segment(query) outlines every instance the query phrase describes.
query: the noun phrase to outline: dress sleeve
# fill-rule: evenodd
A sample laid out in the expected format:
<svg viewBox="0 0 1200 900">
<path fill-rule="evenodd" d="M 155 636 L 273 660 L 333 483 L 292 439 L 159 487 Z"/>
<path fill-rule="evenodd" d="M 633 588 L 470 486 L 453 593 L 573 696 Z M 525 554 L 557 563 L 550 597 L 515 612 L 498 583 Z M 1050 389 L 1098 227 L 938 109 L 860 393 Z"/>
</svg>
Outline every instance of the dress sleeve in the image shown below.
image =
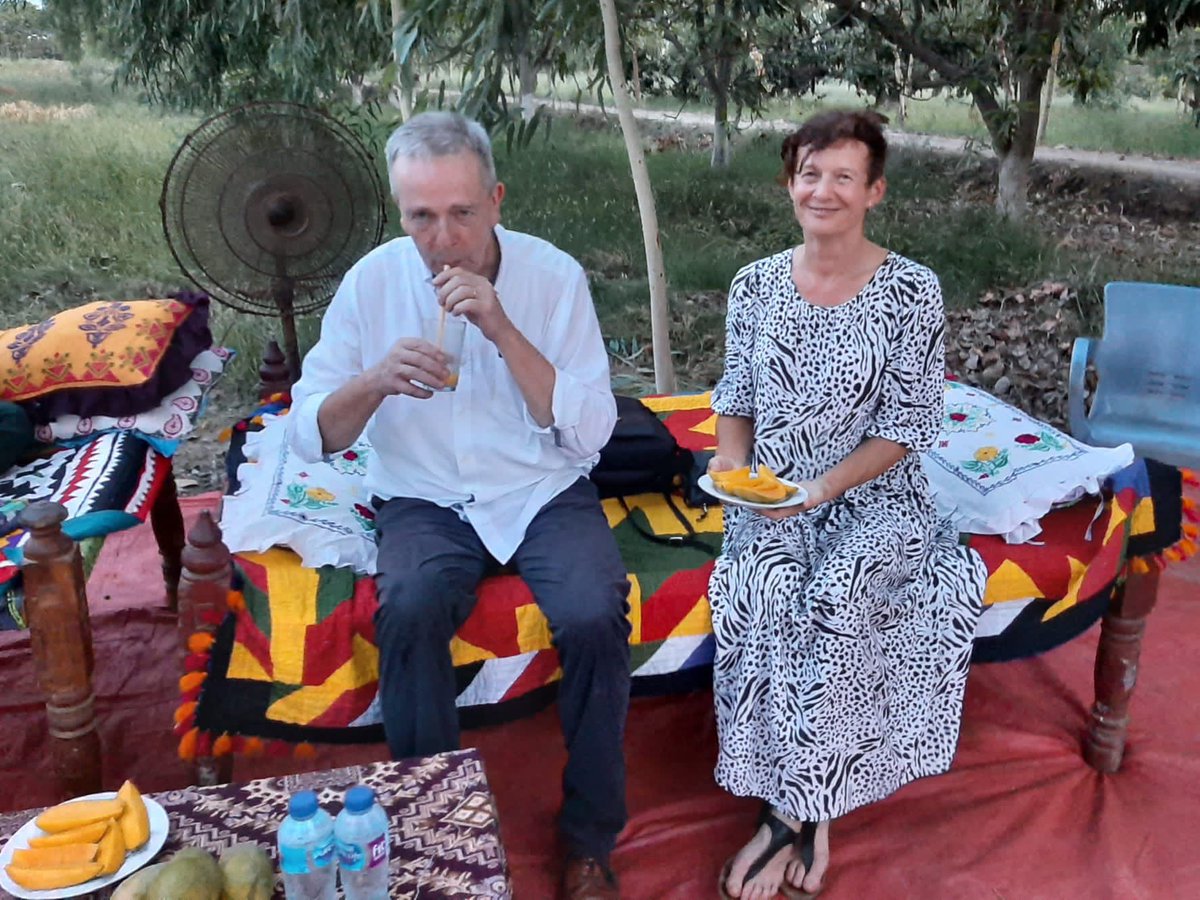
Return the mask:
<svg viewBox="0 0 1200 900">
<path fill-rule="evenodd" d="M 944 310 L 942 293 L 937 277 L 925 267 L 915 267 L 914 271 L 899 275 L 899 304 L 897 328 L 883 371 L 881 396 L 866 434 L 887 439 L 916 452 L 931 448 L 943 424 L 945 383 Z"/>
<path fill-rule="evenodd" d="M 727 416 L 754 417 L 753 349 L 755 340 L 756 322 L 754 311 L 758 281 L 756 265 L 751 264 L 739 271 L 732 281 L 727 302 L 725 359 L 723 375 L 713 391 L 711 405 L 714 414 Z"/>
</svg>

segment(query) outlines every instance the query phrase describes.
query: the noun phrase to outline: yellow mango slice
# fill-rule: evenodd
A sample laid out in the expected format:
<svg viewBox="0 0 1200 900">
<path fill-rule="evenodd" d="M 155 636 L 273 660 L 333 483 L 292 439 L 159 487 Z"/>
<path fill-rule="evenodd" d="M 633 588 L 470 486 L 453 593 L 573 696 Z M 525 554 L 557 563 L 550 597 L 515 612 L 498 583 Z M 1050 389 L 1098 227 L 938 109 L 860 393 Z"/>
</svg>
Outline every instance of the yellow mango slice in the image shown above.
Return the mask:
<svg viewBox="0 0 1200 900">
<path fill-rule="evenodd" d="M 117 798 L 106 800 L 88 800 L 64 803 L 46 810 L 36 818 L 37 827 L 46 832 L 63 832 L 107 819 L 117 819 L 124 810 L 124 802 Z"/>
<path fill-rule="evenodd" d="M 52 868 L 94 862 L 100 845 L 92 843 L 90 844 L 72 844 L 60 846 L 40 848 L 24 848 L 15 850 L 11 862 L 18 867 L 37 868 Z"/>
<path fill-rule="evenodd" d="M 13 882 L 28 890 L 47 890 L 74 886 L 90 880 L 100 874 L 101 867 L 99 863 L 92 862 L 54 868 L 36 869 L 12 865 L 6 866 L 6 872 Z"/>
<path fill-rule="evenodd" d="M 758 503 L 776 503 L 785 500 L 796 492 L 796 488 L 783 483 L 768 466 L 760 465 L 752 475 L 749 467 L 712 473 L 713 482 L 721 491 L 736 497 Z"/>
<path fill-rule="evenodd" d="M 125 861 L 126 849 L 121 826 L 116 822 L 112 822 L 99 844 L 99 848 L 96 860 L 101 866 L 101 875 L 107 875 L 115 873 Z"/>
<path fill-rule="evenodd" d="M 135 850 L 145 844 L 150 834 L 149 818 L 145 804 L 136 786 L 130 781 L 126 780 L 118 792 L 118 798 L 124 802 L 125 809 L 119 820 L 125 847 L 129 851 Z"/>
<path fill-rule="evenodd" d="M 53 847 L 71 844 L 85 844 L 97 842 L 104 834 L 108 826 L 108 819 L 58 833 L 31 838 L 29 842 L 31 848 Z"/>
</svg>

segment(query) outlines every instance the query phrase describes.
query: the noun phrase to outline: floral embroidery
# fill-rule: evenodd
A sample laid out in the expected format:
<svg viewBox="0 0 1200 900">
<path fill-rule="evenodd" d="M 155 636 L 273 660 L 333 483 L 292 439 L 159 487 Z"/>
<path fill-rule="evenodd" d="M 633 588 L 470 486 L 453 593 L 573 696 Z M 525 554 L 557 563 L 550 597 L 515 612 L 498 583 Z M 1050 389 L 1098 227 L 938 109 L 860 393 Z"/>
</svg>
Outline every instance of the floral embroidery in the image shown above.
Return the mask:
<svg viewBox="0 0 1200 900">
<path fill-rule="evenodd" d="M 991 421 L 991 416 L 986 410 L 974 404 L 964 403 L 955 403 L 946 405 L 943 427 L 943 433 L 955 433 L 977 431 Z"/>
<path fill-rule="evenodd" d="M 1042 430 L 1037 434 L 1023 433 L 1015 437 L 1014 441 L 1027 449 L 1040 452 L 1046 452 L 1064 449 L 1065 444 L 1048 431 Z"/>
<path fill-rule="evenodd" d="M 369 447 L 360 441 L 343 451 L 329 456 L 328 461 L 334 470 L 340 474 L 354 476 L 365 476 L 367 467 L 367 459 Z"/>
<path fill-rule="evenodd" d="M 96 348 L 112 334 L 127 327 L 126 323 L 135 316 L 129 304 L 118 302 L 111 302 L 99 306 L 83 315 L 84 322 L 79 325 L 79 330 L 84 333 L 89 344 Z"/>
<path fill-rule="evenodd" d="M 42 339 L 54 326 L 56 320 L 52 317 L 16 334 L 12 342 L 5 347 L 11 352 L 14 363 L 20 363 L 38 341 Z"/>
<path fill-rule="evenodd" d="M 352 506 L 352 513 L 356 521 L 360 526 L 364 533 L 373 533 L 376 527 L 375 522 L 375 514 L 374 510 L 360 503 L 354 503 Z"/>
<path fill-rule="evenodd" d="M 1008 465 L 1009 461 L 1007 451 L 994 446 L 984 446 L 976 450 L 972 459 L 963 461 L 961 465 L 963 469 L 979 473 L 980 479 L 993 477 L 1002 469 Z"/>
<path fill-rule="evenodd" d="M 320 510 L 334 505 L 336 498 L 333 493 L 323 488 L 317 487 L 306 488 L 303 484 L 293 483 L 288 485 L 286 492 L 288 497 L 282 502 L 296 509 Z"/>
</svg>

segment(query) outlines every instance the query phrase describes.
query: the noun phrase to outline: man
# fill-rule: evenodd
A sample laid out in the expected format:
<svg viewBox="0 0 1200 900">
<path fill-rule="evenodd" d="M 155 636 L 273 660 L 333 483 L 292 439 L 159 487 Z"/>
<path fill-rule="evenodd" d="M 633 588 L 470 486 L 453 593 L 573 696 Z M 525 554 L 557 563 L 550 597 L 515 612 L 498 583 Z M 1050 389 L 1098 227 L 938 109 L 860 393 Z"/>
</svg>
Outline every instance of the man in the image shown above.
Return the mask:
<svg viewBox="0 0 1200 900">
<path fill-rule="evenodd" d="M 380 696 L 389 750 L 397 758 L 449 750 L 460 744 L 449 642 L 473 607 L 482 576 L 506 563 L 522 576 L 547 618 L 563 666 L 558 705 L 568 753 L 559 823 L 567 851 L 562 896 L 572 898 L 617 898 L 608 858 L 626 818 L 622 741 L 630 685 L 625 569 L 588 474 L 616 421 L 607 357 L 582 267 L 546 241 L 499 226 L 504 185 L 497 181 L 488 137 L 479 125 L 453 113 L 433 112 L 412 117 L 387 142 L 388 175 L 406 236 L 372 250 L 348 272 L 324 317 L 320 340 L 303 362 L 303 376 L 294 389 L 289 438 L 297 453 L 312 461 L 350 446 L 364 431 L 373 448 L 365 480 L 377 510 L 379 608 L 375 620 L 380 662 Z M 436 338 L 419 336 L 431 313 L 468 320 L 455 382 Z"/>
</svg>

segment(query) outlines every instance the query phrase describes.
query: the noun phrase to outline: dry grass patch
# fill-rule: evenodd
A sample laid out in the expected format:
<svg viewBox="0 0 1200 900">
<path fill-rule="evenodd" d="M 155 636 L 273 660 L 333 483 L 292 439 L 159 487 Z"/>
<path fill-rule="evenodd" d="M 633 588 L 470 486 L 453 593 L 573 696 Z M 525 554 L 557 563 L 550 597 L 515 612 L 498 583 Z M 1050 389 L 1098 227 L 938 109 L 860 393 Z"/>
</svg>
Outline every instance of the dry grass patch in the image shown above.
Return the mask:
<svg viewBox="0 0 1200 900">
<path fill-rule="evenodd" d="M 90 104 L 74 105 L 56 105 L 44 106 L 23 100 L 18 100 L 12 102 L 0 103 L 0 121 L 13 122 L 24 124 L 40 124 L 70 121 L 95 117 L 96 108 Z"/>
</svg>

